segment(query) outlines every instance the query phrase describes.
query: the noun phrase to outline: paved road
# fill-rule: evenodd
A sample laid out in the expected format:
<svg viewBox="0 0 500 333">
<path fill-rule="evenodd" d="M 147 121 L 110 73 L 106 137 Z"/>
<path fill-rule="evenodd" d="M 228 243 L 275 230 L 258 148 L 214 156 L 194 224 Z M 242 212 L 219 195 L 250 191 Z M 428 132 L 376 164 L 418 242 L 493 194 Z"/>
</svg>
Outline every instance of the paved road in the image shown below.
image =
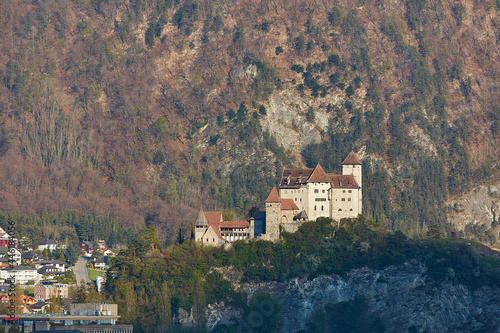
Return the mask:
<svg viewBox="0 0 500 333">
<path fill-rule="evenodd" d="M 75 265 L 74 272 L 76 276 L 77 284 L 80 284 L 82 279 L 85 283 L 86 284 L 90 282 L 90 280 L 88 275 L 87 264 L 89 258 L 81 255 Z"/>
</svg>

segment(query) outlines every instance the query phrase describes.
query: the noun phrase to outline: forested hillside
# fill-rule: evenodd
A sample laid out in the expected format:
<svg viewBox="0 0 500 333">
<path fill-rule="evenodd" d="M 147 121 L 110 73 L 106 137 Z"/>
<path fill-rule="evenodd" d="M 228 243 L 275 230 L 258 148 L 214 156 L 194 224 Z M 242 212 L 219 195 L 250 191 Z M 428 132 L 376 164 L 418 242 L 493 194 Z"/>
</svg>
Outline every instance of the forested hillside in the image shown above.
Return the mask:
<svg viewBox="0 0 500 333">
<path fill-rule="evenodd" d="M 327 172 L 338 172 L 341 161 L 351 149 L 359 153 L 364 163 L 364 206 L 366 215 L 393 230 L 398 229 L 409 235 L 423 235 L 431 223 L 437 223 L 443 231 L 450 231 L 445 202 L 477 185 L 498 179 L 500 146 L 499 49 L 500 2 L 435 0 L 318 1 L 75 0 L 5 1 L 0 3 L 0 208 L 5 216 L 19 216 L 31 226 L 41 223 L 54 226 L 42 232 L 39 228 L 25 229 L 33 238 L 64 237 L 63 230 L 81 239 L 92 237 L 64 218 L 73 214 L 82 226 L 103 220 L 138 232 L 147 225 L 154 225 L 167 245 L 189 235 L 191 222 L 200 206 L 244 217 L 261 205 L 283 167 L 322 165 Z M 128 242 L 126 234 L 119 232 L 111 242 Z M 57 227 L 67 222 L 66 230 Z"/>
</svg>

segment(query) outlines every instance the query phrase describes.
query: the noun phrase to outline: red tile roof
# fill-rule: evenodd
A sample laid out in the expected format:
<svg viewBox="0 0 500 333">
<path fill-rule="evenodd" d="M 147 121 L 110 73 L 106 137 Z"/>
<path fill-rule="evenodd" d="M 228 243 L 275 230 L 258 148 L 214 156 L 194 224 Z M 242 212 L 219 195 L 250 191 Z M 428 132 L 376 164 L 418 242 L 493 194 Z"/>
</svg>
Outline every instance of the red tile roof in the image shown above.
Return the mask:
<svg viewBox="0 0 500 333">
<path fill-rule="evenodd" d="M 358 189 L 359 187 L 354 178 L 353 175 L 338 175 L 330 174 L 328 175 L 331 179 L 331 183 L 332 187 L 343 188 L 347 188 Z"/>
<path fill-rule="evenodd" d="M 318 164 L 312 173 L 307 181 L 308 182 L 323 183 L 321 182 L 326 183 L 330 182 L 330 178 L 327 175 L 323 168 Z"/>
<path fill-rule="evenodd" d="M 294 203 L 293 199 L 281 199 L 281 210 L 297 210 L 299 209 L 295 203 Z"/>
<path fill-rule="evenodd" d="M 306 182 L 314 171 L 314 169 L 284 169 L 282 173 L 280 184 L 280 188 L 298 188 L 302 185 L 306 183 Z"/>
<path fill-rule="evenodd" d="M 268 197 L 265 201 L 265 203 L 274 203 L 281 202 L 281 200 L 280 198 L 277 190 L 274 186 L 270 193 Z"/>
<path fill-rule="evenodd" d="M 219 224 L 223 221 L 223 217 L 222 212 L 205 212 L 205 217 L 209 225 L 210 224 Z"/>
<path fill-rule="evenodd" d="M 354 152 L 351 151 L 347 157 L 341 164 L 342 165 L 362 165 L 362 163 Z"/>
<path fill-rule="evenodd" d="M 223 221 L 220 226 L 222 228 L 246 228 L 250 227 L 250 223 L 247 221 Z"/>
</svg>

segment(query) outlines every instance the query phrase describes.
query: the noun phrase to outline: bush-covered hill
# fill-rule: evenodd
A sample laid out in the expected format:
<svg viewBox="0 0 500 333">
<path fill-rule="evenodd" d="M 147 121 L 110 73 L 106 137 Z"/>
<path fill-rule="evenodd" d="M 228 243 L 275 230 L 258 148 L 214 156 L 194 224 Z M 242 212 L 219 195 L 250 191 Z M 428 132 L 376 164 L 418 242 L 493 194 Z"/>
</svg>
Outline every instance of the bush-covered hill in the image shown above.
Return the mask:
<svg viewBox="0 0 500 333">
<path fill-rule="evenodd" d="M 243 216 L 260 204 L 275 183 L 282 167 L 322 164 L 327 171 L 336 171 L 342 159 L 352 150 L 362 153 L 365 165 L 365 214 L 395 230 L 413 235 L 424 234 L 431 223 L 438 223 L 443 231 L 449 231 L 444 201 L 498 175 L 500 124 L 498 31 L 500 3 L 494 0 L 466 2 L 428 0 L 366 1 L 250 1 L 134 0 L 5 1 L 0 4 L 0 198 L 0 210 L 40 218 L 44 211 L 63 214 L 74 211 L 115 220 L 137 231 L 148 225 L 156 226 L 166 244 L 174 243 L 180 233 L 186 236 L 197 208 L 226 209 Z M 47 236 L 60 237 L 57 228 Z"/>
<path fill-rule="evenodd" d="M 181 245 L 173 245 L 162 251 L 156 250 L 154 232 L 133 242 L 126 251 L 114 258 L 108 276 L 106 291 L 108 297 L 119 305 L 119 311 L 124 322 L 133 323 L 136 330 L 147 332 L 167 329 L 175 317 L 177 322 L 182 308 L 192 315 L 195 326 L 205 327 L 205 309 L 207 305 L 222 302 L 243 309 L 242 313 L 248 314 L 247 296 L 243 292 L 245 283 L 255 284 L 270 282 L 286 282 L 296 278 L 306 278 L 310 280 L 323 275 L 338 274 L 343 276 L 353 269 L 367 267 L 381 270 L 390 265 L 399 265 L 414 259 L 426 267 L 423 278 L 426 286 L 440 288 L 442 283 L 464 286 L 472 291 L 487 285 L 493 288 L 500 287 L 500 277 L 498 273 L 499 260 L 480 255 L 482 247 L 462 239 L 430 239 L 410 240 L 402 232 L 389 233 L 378 224 L 361 216 L 357 219 L 343 221 L 339 226 L 328 219 L 321 218 L 314 222 L 305 223 L 295 234 L 284 233 L 282 239 L 276 243 L 263 241 L 237 242 L 228 250 L 217 248 L 204 248 L 190 239 Z M 326 325 L 326 319 L 320 317 L 316 319 Z M 384 283 L 382 276 L 378 283 Z"/>
</svg>

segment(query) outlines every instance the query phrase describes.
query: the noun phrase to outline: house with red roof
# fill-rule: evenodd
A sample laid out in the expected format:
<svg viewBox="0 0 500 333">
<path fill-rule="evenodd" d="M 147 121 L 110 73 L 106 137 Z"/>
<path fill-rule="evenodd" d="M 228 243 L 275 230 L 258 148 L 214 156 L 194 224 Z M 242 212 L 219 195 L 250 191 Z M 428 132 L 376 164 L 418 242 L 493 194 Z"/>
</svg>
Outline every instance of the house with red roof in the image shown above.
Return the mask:
<svg viewBox="0 0 500 333">
<path fill-rule="evenodd" d="M 194 228 L 195 240 L 200 242 L 205 245 L 212 246 L 219 246 L 239 240 L 253 239 L 254 234 L 253 225 L 247 221 L 224 221 L 222 212 L 213 212 L 209 211 L 205 212 L 201 209 L 195 222 Z"/>
</svg>

